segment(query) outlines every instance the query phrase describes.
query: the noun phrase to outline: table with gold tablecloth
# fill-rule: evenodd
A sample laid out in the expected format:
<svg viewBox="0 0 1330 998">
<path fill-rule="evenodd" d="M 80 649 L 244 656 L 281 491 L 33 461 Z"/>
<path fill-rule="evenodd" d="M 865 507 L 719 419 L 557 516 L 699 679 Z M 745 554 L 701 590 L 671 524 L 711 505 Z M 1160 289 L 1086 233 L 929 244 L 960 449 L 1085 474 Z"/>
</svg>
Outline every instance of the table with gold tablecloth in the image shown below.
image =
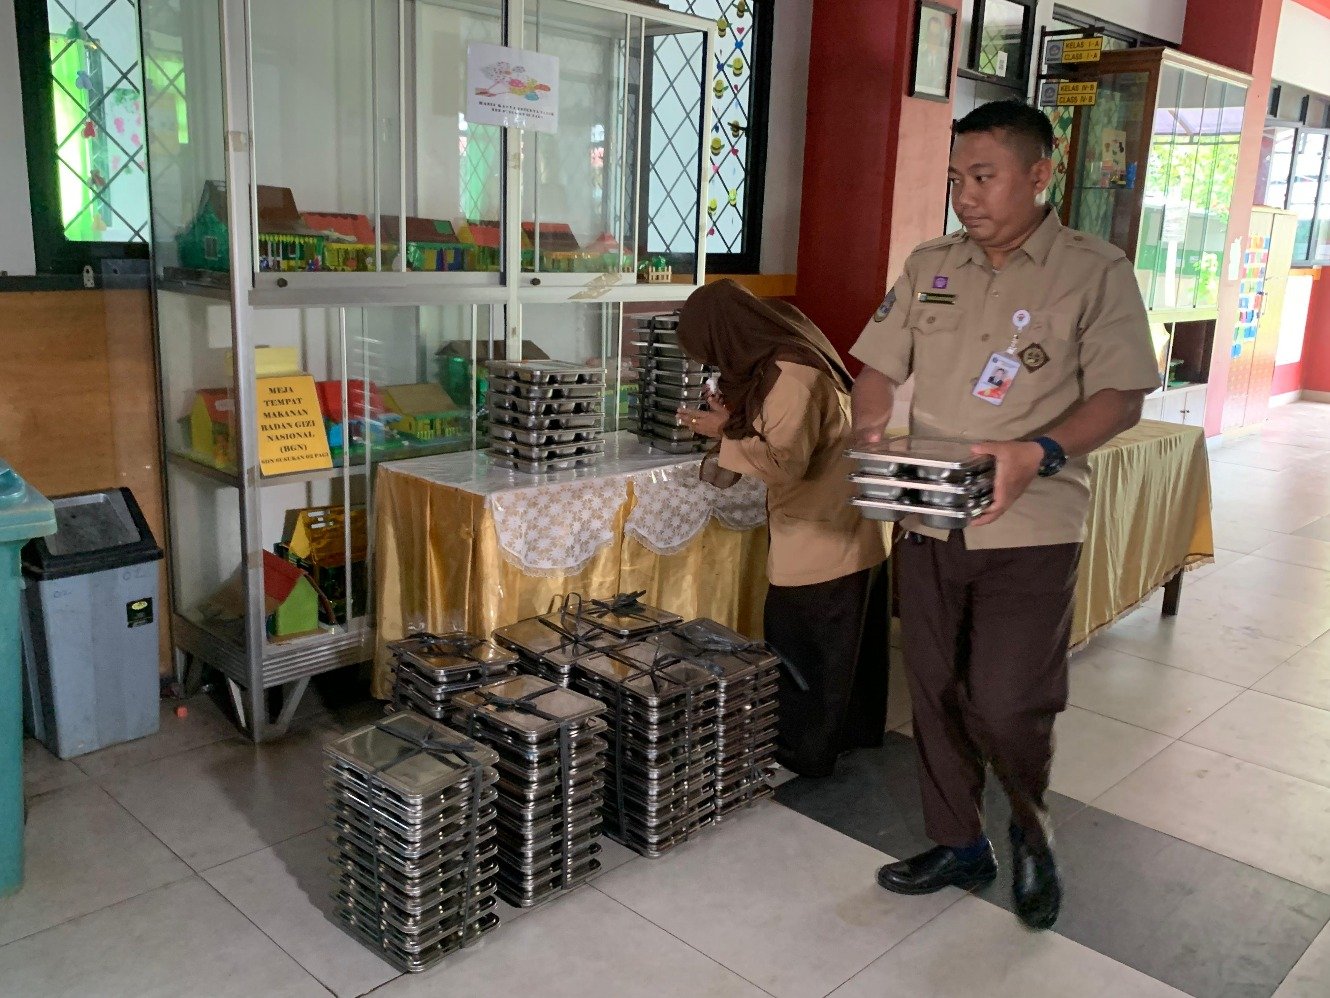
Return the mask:
<svg viewBox="0 0 1330 998">
<path fill-rule="evenodd" d="M 1202 429 L 1154 421 L 1144 421 L 1091 454 L 1092 498 L 1087 535 L 1080 566 L 1073 629 L 1073 646 L 1081 645 L 1188 568 L 1212 561 L 1214 553 L 1208 457 Z"/>
<path fill-rule="evenodd" d="M 470 453 L 406 460 L 380 466 L 376 482 L 375 558 L 377 638 L 373 693 L 388 697 L 386 643 L 414 630 L 443 631 L 460 629 L 479 634 L 547 610 L 555 597 L 572 591 L 600 598 L 621 592 L 646 591 L 645 600 L 686 616 L 707 616 L 752 636 L 761 636 L 767 542 L 764 487 L 748 479 L 726 491 L 698 482 L 699 455 L 680 457 L 651 452 L 626 433 L 610 437 L 604 459 L 592 470 L 536 478 L 491 468 L 484 454 Z"/>
</svg>

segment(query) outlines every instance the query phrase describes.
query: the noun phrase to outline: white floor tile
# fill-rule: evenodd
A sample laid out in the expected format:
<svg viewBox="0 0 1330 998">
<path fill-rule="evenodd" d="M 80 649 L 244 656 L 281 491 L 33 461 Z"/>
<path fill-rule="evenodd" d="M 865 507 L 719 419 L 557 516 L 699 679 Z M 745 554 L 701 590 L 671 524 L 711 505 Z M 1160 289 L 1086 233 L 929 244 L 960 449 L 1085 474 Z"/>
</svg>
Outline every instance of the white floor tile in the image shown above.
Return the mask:
<svg viewBox="0 0 1330 998">
<path fill-rule="evenodd" d="M 1330 711 L 1330 639 L 1323 637 L 1295 655 L 1256 684 L 1255 689 L 1325 709 Z"/>
<path fill-rule="evenodd" d="M 1325 516 L 1295 532 L 1296 536 L 1330 543 L 1330 516 Z"/>
<path fill-rule="evenodd" d="M 323 985 L 338 996 L 359 996 L 397 976 L 399 972 L 369 949 L 357 943 L 333 921 L 330 893 L 331 868 L 326 830 L 322 827 L 278 845 L 218 866 L 203 875 L 208 882 Z"/>
<path fill-rule="evenodd" d="M 882 998 L 888 996 L 935 996 L 939 998 L 1067 998 L 1180 998 L 1184 993 L 1053 932 L 1035 933 L 1023 928 L 1012 914 L 976 898 L 964 898 L 835 991 L 833 998 Z"/>
<path fill-rule="evenodd" d="M 161 701 L 159 708 L 159 731 L 153 735 L 77 757 L 74 764 L 95 779 L 104 780 L 120 772 L 197 747 L 237 737 L 238 730 L 209 696 L 201 695 L 182 701 Z M 181 718 L 175 713 L 178 706 L 186 707 L 187 717 Z"/>
<path fill-rule="evenodd" d="M 322 784 L 321 743 L 339 732 L 320 726 L 260 746 L 237 740 L 214 743 L 103 778 L 106 790 L 196 870 L 204 870 L 314 829 L 325 820 L 326 794 Z"/>
<path fill-rule="evenodd" d="M 0 989 L 7 995 L 51 998 L 178 998 L 185 996 L 216 998 L 325 998 L 328 992 L 211 888 L 196 878 L 190 878 L 101 910 L 0 949 Z"/>
<path fill-rule="evenodd" d="M 1226 627 L 1254 636 L 1305 646 L 1330 630 L 1330 602 L 1312 604 L 1277 597 L 1259 589 L 1215 585 L 1226 568 L 1184 592 L 1179 612 L 1179 616 L 1214 627 Z"/>
<path fill-rule="evenodd" d="M 441 996 L 524 995 L 551 998 L 763 998 L 760 990 L 594 888 L 584 889 L 493 931 L 471 948 L 451 955 L 429 972 L 398 978 L 374 993 L 375 998 L 437 998 Z"/>
<path fill-rule="evenodd" d="M 1095 640 L 1092 647 L 1102 644 L 1146 659 L 1245 687 L 1252 685 L 1298 652 L 1302 646 L 1286 640 L 1267 638 L 1255 633 L 1186 617 L 1161 618 L 1155 613 L 1141 611 L 1114 625 Z M 1188 602 L 1188 590 L 1184 585 L 1183 606 Z"/>
<path fill-rule="evenodd" d="M 1307 566 L 1250 555 L 1221 568 L 1189 589 L 1186 594 L 1189 600 L 1206 600 L 1230 590 L 1238 590 L 1233 595 L 1243 599 L 1246 592 L 1253 591 L 1290 602 L 1305 604 L 1320 609 L 1330 604 L 1330 572 Z"/>
<path fill-rule="evenodd" d="M 0 901 L 0 944 L 23 937 L 188 876 L 189 869 L 102 790 L 90 781 L 39 796 L 30 802 L 25 835 L 26 856 L 24 885 L 15 895 Z M 8 993 L 0 973 L 0 993 Z"/>
<path fill-rule="evenodd" d="M 1323 998 L 1330 993 L 1330 926 L 1326 926 L 1313 942 L 1275 993 L 1274 998 Z"/>
<path fill-rule="evenodd" d="M 1330 711 L 1253 691 L 1247 691 L 1188 733 L 1184 741 L 1330 788 Z"/>
<path fill-rule="evenodd" d="M 1330 789 L 1183 742 L 1174 743 L 1094 803 L 1100 808 L 1322 892 L 1330 891 Z"/>
<path fill-rule="evenodd" d="M 1087 710 L 1173 737 L 1181 736 L 1243 691 L 1241 687 L 1137 657 L 1103 645 L 1095 645 L 1072 657 L 1070 670 L 1071 704 Z"/>
<path fill-rule="evenodd" d="M 1318 540 L 1308 535 L 1284 537 L 1267 545 L 1255 552 L 1255 556 L 1276 561 L 1330 571 L 1330 540 Z"/>
<path fill-rule="evenodd" d="M 1273 530 L 1242 520 L 1230 520 L 1214 516 L 1212 523 L 1215 542 L 1217 546 L 1247 554 L 1254 552 L 1282 536 L 1281 532 Z"/>
<path fill-rule="evenodd" d="M 29 798 L 84 782 L 89 778 L 74 763 L 60 759 L 34 738 L 25 738 L 23 744 L 23 778 L 25 795 Z"/>
<path fill-rule="evenodd" d="M 779 998 L 820 998 L 963 895 L 952 889 L 927 897 L 907 898 L 889 894 L 875 884 L 875 871 L 888 857 L 788 809 L 771 803 L 759 806 L 729 825 L 722 825 L 659 860 L 626 868 L 599 880 L 597 887 L 700 951 Z"/>
<path fill-rule="evenodd" d="M 1172 740 L 1167 736 L 1074 707 L 1070 707 L 1057 718 L 1055 733 L 1055 747 L 1050 786 L 1053 791 L 1089 804 L 1166 747 Z"/>
</svg>

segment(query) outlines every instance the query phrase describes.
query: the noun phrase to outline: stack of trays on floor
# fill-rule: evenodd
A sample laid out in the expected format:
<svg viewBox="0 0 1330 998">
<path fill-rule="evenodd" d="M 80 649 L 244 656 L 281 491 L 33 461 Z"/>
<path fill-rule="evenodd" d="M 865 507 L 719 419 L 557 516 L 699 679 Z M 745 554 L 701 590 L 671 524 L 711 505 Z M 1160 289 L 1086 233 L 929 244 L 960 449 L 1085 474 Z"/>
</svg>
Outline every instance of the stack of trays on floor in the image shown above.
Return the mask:
<svg viewBox="0 0 1330 998">
<path fill-rule="evenodd" d="M 859 463 L 859 470 L 850 476 L 856 492 L 851 501 L 866 518 L 894 522 L 912 514 L 919 515 L 924 526 L 942 530 L 962 529 L 983 513 L 993 502 L 994 464 L 992 457 L 972 455 L 970 444 L 955 441 L 900 437 L 851 449 L 847 454 Z"/>
<path fill-rule="evenodd" d="M 606 742 L 601 736 L 607 728 L 604 704 L 535 676 L 521 676 L 460 695 L 456 700 L 455 725 L 498 753 L 498 894 L 504 901 L 519 907 L 531 907 L 581 883 L 601 867 L 598 860 Z"/>
<path fill-rule="evenodd" d="M 526 619 L 498 629 L 494 633 L 494 641 L 517 654 L 521 670 L 566 687 L 570 685 L 575 662 L 583 656 L 612 648 L 626 641 L 652 633 L 682 621 L 679 616 L 642 603 L 640 592 L 619 595 L 607 600 L 583 600 L 577 593 L 565 596 L 558 607 L 547 614 Z"/>
<path fill-rule="evenodd" d="M 604 451 L 603 410 L 605 375 L 603 368 L 549 361 L 489 361 L 490 376 L 488 399 L 491 464 L 535 475 L 594 465 Z"/>
<path fill-rule="evenodd" d="M 331 797 L 332 889 L 336 916 L 346 929 L 402 971 L 422 971 L 499 924 L 493 911 L 498 873 L 496 834 L 497 752 L 417 713 L 401 712 L 336 740 L 325 747 L 327 789 Z"/>
<path fill-rule="evenodd" d="M 718 681 L 712 670 L 669 654 L 655 636 L 579 658 L 574 665 L 573 688 L 609 705 L 609 764 L 606 775 L 606 803 L 607 833 L 629 847 L 647 856 L 657 856 L 691 836 L 712 820 L 715 808 L 718 702 Z"/>
<path fill-rule="evenodd" d="M 769 782 L 776 745 L 780 658 L 766 644 L 756 643 L 709 619 L 698 619 L 666 631 L 654 639 L 666 653 L 697 664 L 705 663 L 717 676 L 718 721 L 716 735 L 715 812 L 717 820 L 772 793 Z"/>
<path fill-rule="evenodd" d="M 485 640 L 460 632 L 438 635 L 417 632 L 404 639 L 389 643 L 394 681 L 394 700 L 399 705 L 422 713 L 436 720 L 447 720 L 450 714 L 450 699 L 456 694 L 510 676 L 518 663 L 518 656 Z"/>
<path fill-rule="evenodd" d="M 677 455 L 706 449 L 707 443 L 678 419 L 677 412 L 681 405 L 696 409 L 703 402 L 709 370 L 688 359 L 678 342 L 677 331 L 678 315 L 663 315 L 637 319 L 636 344 L 638 351 L 637 372 L 639 391 L 634 419 L 636 436 L 653 448 Z"/>
</svg>

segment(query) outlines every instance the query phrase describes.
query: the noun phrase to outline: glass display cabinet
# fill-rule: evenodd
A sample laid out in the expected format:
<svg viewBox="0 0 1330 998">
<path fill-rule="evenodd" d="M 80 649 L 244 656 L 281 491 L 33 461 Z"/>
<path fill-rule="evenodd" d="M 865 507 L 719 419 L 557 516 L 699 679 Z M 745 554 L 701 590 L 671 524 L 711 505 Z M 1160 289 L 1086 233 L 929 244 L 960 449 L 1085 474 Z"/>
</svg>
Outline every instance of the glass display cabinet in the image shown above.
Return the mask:
<svg viewBox="0 0 1330 998">
<path fill-rule="evenodd" d="M 1064 223 L 1117 244 L 1131 258 L 1153 326 L 1160 359 L 1161 393 L 1188 392 L 1192 395 L 1159 405 L 1162 413 L 1201 421 L 1218 309 L 1219 280 L 1223 268 L 1249 76 L 1164 48 L 1104 52 L 1100 61 L 1074 73 L 1075 80 L 1098 80 L 1096 104 L 1075 109 L 1065 156 L 1066 191 L 1059 203 Z"/>
<path fill-rule="evenodd" d="M 382 462 L 478 447 L 484 439 L 486 360 L 524 355 L 606 365 L 606 430 L 615 430 L 629 386 L 621 376 L 626 306 L 681 300 L 704 281 L 707 162 L 715 40 L 715 23 L 627 0 L 141 0 L 157 330 L 166 440 L 172 588 L 178 672 L 199 660 L 225 675 L 241 724 L 256 741 L 283 733 L 311 676 L 373 656 L 374 468 Z M 558 57 L 558 131 L 543 134 L 467 121 L 467 46 L 484 41 Z M 307 458 L 282 471 L 288 449 Z M 292 419 L 273 422 L 274 404 Z"/>
</svg>

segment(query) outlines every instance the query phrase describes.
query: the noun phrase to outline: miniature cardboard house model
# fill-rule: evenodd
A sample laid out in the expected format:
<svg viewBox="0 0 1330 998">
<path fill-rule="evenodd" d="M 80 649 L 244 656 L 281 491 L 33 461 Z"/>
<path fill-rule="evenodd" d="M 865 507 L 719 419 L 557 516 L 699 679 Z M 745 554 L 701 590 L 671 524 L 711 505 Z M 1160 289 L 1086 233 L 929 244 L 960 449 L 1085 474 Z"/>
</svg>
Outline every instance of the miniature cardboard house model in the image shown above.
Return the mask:
<svg viewBox="0 0 1330 998">
<path fill-rule="evenodd" d="M 300 567 L 265 550 L 263 554 L 265 615 L 269 635 L 275 638 L 288 638 L 318 632 L 322 599 L 308 575 Z"/>
<path fill-rule="evenodd" d="M 323 256 L 324 268 L 333 271 L 372 271 L 389 268 L 397 247 L 385 238 L 381 246 L 383 266 L 376 265 L 374 226 L 368 217 L 362 214 L 335 212 L 318 213 L 308 212 L 304 216 L 307 226 L 319 231 L 324 238 Z"/>
<path fill-rule="evenodd" d="M 234 415 L 233 403 L 228 389 L 216 388 L 212 389 L 202 389 L 196 392 L 189 416 L 190 446 L 194 458 L 218 468 L 233 468 L 236 462 L 232 430 Z"/>
<path fill-rule="evenodd" d="M 437 382 L 391 386 L 384 391 L 385 403 L 390 411 L 401 416 L 393 426 L 398 433 L 409 436 L 422 443 L 465 436 L 469 427 L 468 411 L 458 406 Z"/>
<path fill-rule="evenodd" d="M 325 624 L 346 623 L 348 601 L 346 543 L 346 515 L 342 506 L 292 510 L 288 512 L 283 542 L 275 546 L 275 553 L 307 573 L 327 604 L 321 611 L 321 619 Z M 362 616 L 367 608 L 367 540 L 365 507 L 352 507 L 350 512 L 351 562 L 349 567 L 350 585 L 359 602 L 353 601 L 353 616 Z"/>
<path fill-rule="evenodd" d="M 407 269 L 414 271 L 461 271 L 467 269 L 467 258 L 471 247 L 459 237 L 451 222 L 440 220 L 409 216 L 405 219 L 407 252 Z M 384 238 L 398 242 L 398 218 L 385 216 L 382 221 Z"/>
</svg>

